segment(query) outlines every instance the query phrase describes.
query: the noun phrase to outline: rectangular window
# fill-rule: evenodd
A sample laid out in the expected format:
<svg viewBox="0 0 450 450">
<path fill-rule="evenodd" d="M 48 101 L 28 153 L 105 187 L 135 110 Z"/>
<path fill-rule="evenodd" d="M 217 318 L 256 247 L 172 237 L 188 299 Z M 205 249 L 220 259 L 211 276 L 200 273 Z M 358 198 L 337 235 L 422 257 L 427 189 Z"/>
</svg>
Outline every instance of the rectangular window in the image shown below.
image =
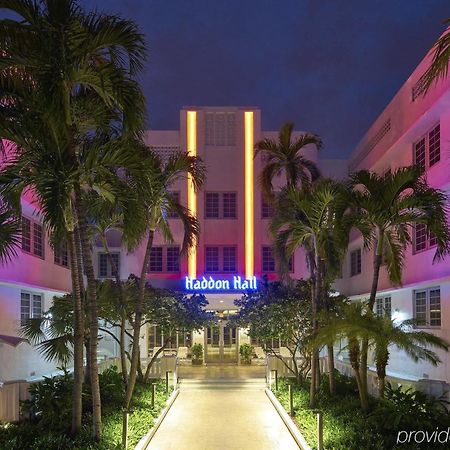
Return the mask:
<svg viewBox="0 0 450 450">
<path fill-rule="evenodd" d="M 149 268 L 149 272 L 163 272 L 163 249 L 161 246 L 157 246 L 152 248 L 150 256 Z"/>
<path fill-rule="evenodd" d="M 109 259 L 107 253 L 98 253 L 98 274 L 99 278 L 110 278 L 115 276 Z M 116 253 L 111 253 L 111 258 L 115 267 L 120 275 L 120 253 L 114 252 Z"/>
<path fill-rule="evenodd" d="M 210 219 L 235 219 L 237 216 L 237 194 L 234 192 L 205 192 L 205 218 Z"/>
<path fill-rule="evenodd" d="M 22 249 L 26 252 L 31 252 L 31 222 L 28 218 L 22 217 Z"/>
<path fill-rule="evenodd" d="M 171 247 L 167 247 L 167 253 L 166 264 L 167 272 L 179 272 L 179 247 L 175 246 L 169 246 Z"/>
<path fill-rule="evenodd" d="M 423 171 L 425 171 L 440 161 L 440 124 L 438 123 L 422 138 L 413 144 L 413 162 Z"/>
<path fill-rule="evenodd" d="M 225 192 L 221 195 L 223 195 L 223 218 L 236 218 L 236 193 L 230 192 Z"/>
<path fill-rule="evenodd" d="M 272 247 L 264 246 L 262 249 L 262 271 L 265 272 L 275 272 L 275 259 L 274 259 Z"/>
<path fill-rule="evenodd" d="M 389 296 L 387 297 L 381 297 L 376 299 L 376 314 L 379 316 L 385 316 L 389 318 L 391 318 L 392 313 L 391 308 L 392 310 L 391 303 L 391 297 Z"/>
<path fill-rule="evenodd" d="M 428 162 L 428 166 L 431 167 L 435 164 L 440 161 L 440 123 L 436 127 L 431 130 L 428 134 L 429 155 Z"/>
<path fill-rule="evenodd" d="M 180 203 L 180 192 L 176 191 L 174 192 L 170 192 L 171 195 L 175 203 Z M 170 210 L 167 215 L 168 217 L 173 219 L 175 218 L 179 218 L 179 217 L 176 211 Z"/>
<path fill-rule="evenodd" d="M 263 197 L 261 200 L 261 216 L 264 220 L 264 218 L 269 218 L 273 217 L 274 213 L 274 209 L 272 205 L 265 201 Z"/>
<path fill-rule="evenodd" d="M 42 312 L 43 308 L 42 301 L 42 295 L 28 292 L 21 292 L 21 309 L 20 316 L 21 326 L 25 325 L 27 320 L 31 318 L 37 318 L 42 317 Z"/>
<path fill-rule="evenodd" d="M 65 242 L 58 246 L 55 246 L 54 251 L 54 263 L 58 265 L 60 265 L 64 267 L 68 267 L 69 263 L 68 256 L 68 250 L 67 243 Z"/>
<path fill-rule="evenodd" d="M 219 247 L 206 247 L 205 250 L 205 271 L 208 272 L 219 272 Z"/>
<path fill-rule="evenodd" d="M 219 218 L 219 193 L 206 192 L 205 197 L 205 218 Z"/>
<path fill-rule="evenodd" d="M 44 242 L 43 227 L 42 225 L 37 223 L 33 223 L 33 253 L 37 256 L 41 257 L 42 259 L 44 256 Z"/>
<path fill-rule="evenodd" d="M 361 249 L 353 250 L 350 254 L 350 272 L 351 276 L 354 276 L 360 274 L 362 269 L 361 258 L 362 254 L 361 253 Z"/>
<path fill-rule="evenodd" d="M 223 271 L 226 272 L 235 272 L 236 270 L 236 247 L 223 247 Z"/>
<path fill-rule="evenodd" d="M 441 326 L 441 309 L 440 288 L 436 287 L 432 288 L 414 291 L 414 318 L 417 320 L 419 325 L 424 326 Z"/>
<path fill-rule="evenodd" d="M 31 220 L 25 217 L 22 217 L 22 250 L 26 252 L 34 255 L 44 259 L 45 238 L 43 225 L 37 222 Z"/>
<path fill-rule="evenodd" d="M 426 225 L 421 223 L 414 224 L 413 233 L 413 249 L 414 253 L 418 253 L 429 249 L 437 245 L 437 241 L 435 235 L 427 231 Z"/>
</svg>

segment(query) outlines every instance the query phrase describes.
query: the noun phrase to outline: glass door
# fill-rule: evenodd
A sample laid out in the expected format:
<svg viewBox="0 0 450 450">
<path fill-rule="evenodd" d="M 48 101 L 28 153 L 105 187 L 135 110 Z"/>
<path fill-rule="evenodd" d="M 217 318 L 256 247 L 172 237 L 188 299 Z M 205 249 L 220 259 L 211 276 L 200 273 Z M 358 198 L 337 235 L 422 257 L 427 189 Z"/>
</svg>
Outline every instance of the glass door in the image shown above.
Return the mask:
<svg viewBox="0 0 450 450">
<path fill-rule="evenodd" d="M 219 319 L 217 323 L 209 327 L 205 328 L 205 355 L 207 363 L 237 363 L 238 359 L 237 346 L 238 346 L 237 337 L 238 335 L 237 328 L 228 324 L 228 321 Z"/>
</svg>

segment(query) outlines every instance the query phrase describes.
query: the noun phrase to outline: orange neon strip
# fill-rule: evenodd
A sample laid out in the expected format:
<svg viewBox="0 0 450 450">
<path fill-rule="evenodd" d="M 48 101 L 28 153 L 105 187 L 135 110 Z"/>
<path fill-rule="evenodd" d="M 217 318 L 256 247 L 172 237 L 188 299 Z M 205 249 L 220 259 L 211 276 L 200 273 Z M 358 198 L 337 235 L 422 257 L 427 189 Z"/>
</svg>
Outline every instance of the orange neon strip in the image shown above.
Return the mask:
<svg viewBox="0 0 450 450">
<path fill-rule="evenodd" d="M 254 169 L 253 165 L 254 159 L 254 121 L 253 112 L 245 112 L 245 274 L 247 279 L 254 277 Z"/>
<path fill-rule="evenodd" d="M 197 156 L 197 111 L 187 111 L 187 151 L 190 156 Z M 191 214 L 195 217 L 197 216 L 197 211 L 196 194 L 190 173 L 188 174 L 188 185 L 187 189 L 188 197 L 188 208 Z M 196 244 L 194 244 L 190 249 L 188 257 L 188 275 L 192 278 L 196 278 L 197 271 L 196 262 Z"/>
</svg>

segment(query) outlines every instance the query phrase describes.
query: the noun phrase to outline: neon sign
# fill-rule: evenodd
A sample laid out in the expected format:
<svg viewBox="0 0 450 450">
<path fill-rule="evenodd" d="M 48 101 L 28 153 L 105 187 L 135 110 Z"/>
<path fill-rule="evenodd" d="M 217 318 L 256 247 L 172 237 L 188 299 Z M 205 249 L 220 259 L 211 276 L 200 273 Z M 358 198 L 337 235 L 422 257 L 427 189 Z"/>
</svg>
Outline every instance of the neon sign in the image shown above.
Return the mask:
<svg viewBox="0 0 450 450">
<path fill-rule="evenodd" d="M 257 290 L 257 281 L 255 275 L 249 279 L 244 279 L 240 276 L 233 276 L 232 280 L 226 279 L 215 279 L 210 276 L 207 278 L 203 276 L 201 279 L 197 279 L 187 276 L 185 278 L 185 289 L 189 291 L 236 291 Z"/>
</svg>

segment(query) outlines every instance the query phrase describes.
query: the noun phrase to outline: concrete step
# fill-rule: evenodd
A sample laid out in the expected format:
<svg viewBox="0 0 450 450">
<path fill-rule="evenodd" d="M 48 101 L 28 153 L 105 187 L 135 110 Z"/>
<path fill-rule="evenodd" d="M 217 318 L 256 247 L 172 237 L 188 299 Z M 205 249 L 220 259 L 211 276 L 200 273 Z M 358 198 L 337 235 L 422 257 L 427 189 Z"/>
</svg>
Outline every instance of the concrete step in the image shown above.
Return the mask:
<svg viewBox="0 0 450 450">
<path fill-rule="evenodd" d="M 180 389 L 183 390 L 243 390 L 264 389 L 266 385 L 265 379 L 257 378 L 252 379 L 247 379 L 243 380 L 235 379 L 205 379 L 201 380 L 191 379 L 180 379 Z"/>
</svg>

